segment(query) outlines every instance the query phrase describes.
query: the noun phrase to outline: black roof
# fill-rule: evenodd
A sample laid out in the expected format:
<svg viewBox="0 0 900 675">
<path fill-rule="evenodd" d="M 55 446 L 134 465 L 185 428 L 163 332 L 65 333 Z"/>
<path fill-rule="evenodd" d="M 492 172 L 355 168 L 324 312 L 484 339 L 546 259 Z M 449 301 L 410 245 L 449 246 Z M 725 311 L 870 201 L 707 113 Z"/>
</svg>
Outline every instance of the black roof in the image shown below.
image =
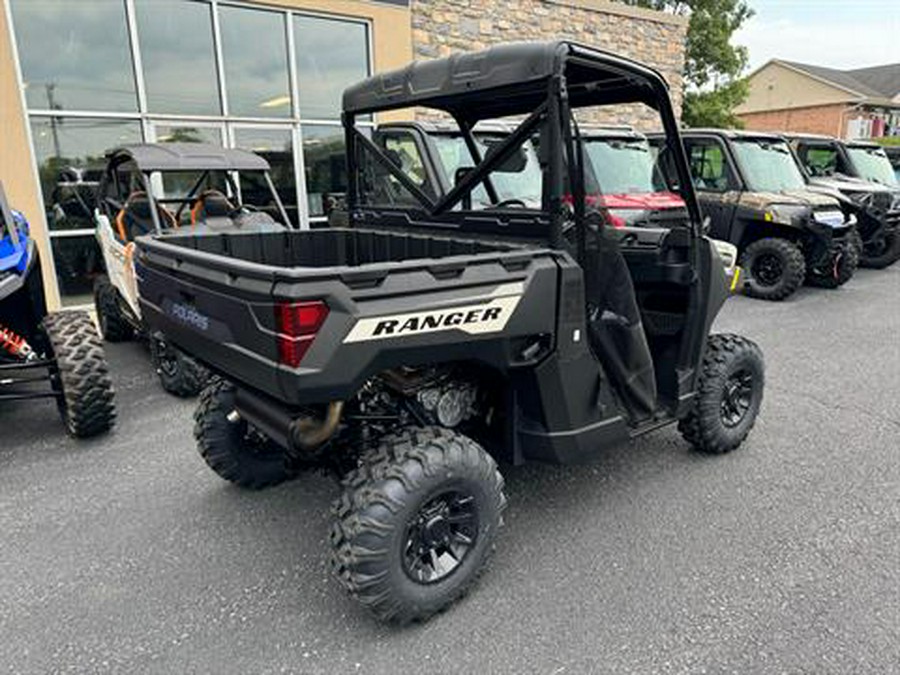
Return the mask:
<svg viewBox="0 0 900 675">
<path fill-rule="evenodd" d="M 666 81 L 657 71 L 632 60 L 569 41 L 500 44 L 482 51 L 455 54 L 445 58 L 412 63 L 403 68 L 373 76 L 347 88 L 343 95 L 343 107 L 346 112 L 356 114 L 420 105 L 442 110 L 468 121 L 503 117 L 533 110 L 547 95 L 546 82 L 555 75 L 565 73 L 572 106 L 630 102 L 643 102 L 656 108 L 660 94 L 667 91 Z"/>
<path fill-rule="evenodd" d="M 681 134 L 684 139 L 692 136 L 713 135 L 733 140 L 744 139 L 762 139 L 775 141 L 782 140 L 786 140 L 783 134 L 775 132 L 714 128 L 691 128 L 682 130 Z"/>
<path fill-rule="evenodd" d="M 580 133 L 583 138 L 590 139 L 622 139 L 645 140 L 647 136 L 628 125 L 602 125 L 582 124 L 579 128 Z"/>
<path fill-rule="evenodd" d="M 248 151 L 236 149 L 228 149 L 212 144 L 183 142 L 185 143 L 137 144 L 121 146 L 106 152 L 109 160 L 122 158 L 121 161 L 133 161 L 139 170 L 148 171 L 207 170 L 268 171 L 269 163 L 260 156 Z"/>
<path fill-rule="evenodd" d="M 406 121 L 391 121 L 378 124 L 378 130 L 403 129 L 415 128 L 424 133 L 430 135 L 455 135 L 460 133 L 459 126 L 452 120 L 410 120 Z M 479 122 L 473 129 L 474 134 L 508 134 L 515 130 L 516 124 L 507 121 L 491 120 L 485 120 Z"/>
<path fill-rule="evenodd" d="M 785 132 L 781 135 L 790 140 L 797 141 L 822 142 L 841 142 L 836 138 L 828 135 L 803 132 Z"/>
</svg>

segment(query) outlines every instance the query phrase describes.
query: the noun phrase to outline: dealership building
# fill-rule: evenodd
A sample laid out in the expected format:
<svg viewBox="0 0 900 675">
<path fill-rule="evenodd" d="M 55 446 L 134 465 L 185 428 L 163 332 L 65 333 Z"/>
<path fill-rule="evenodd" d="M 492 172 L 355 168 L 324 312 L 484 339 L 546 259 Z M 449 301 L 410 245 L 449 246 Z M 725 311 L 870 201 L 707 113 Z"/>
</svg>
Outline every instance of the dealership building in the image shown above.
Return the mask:
<svg viewBox="0 0 900 675">
<path fill-rule="evenodd" d="M 94 239 L 90 200 L 85 200 L 108 148 L 137 142 L 201 141 L 254 150 L 269 159 L 278 189 L 297 227 L 322 225 L 327 194 L 342 192 L 345 179 L 340 122 L 340 93 L 348 85 L 371 74 L 396 68 L 414 59 L 428 59 L 486 47 L 497 42 L 567 37 L 635 58 L 656 67 L 667 77 L 679 110 L 686 29 L 686 19 L 606 0 L 265 0 L 0 0 L 0 176 L 11 204 L 27 216 L 42 256 L 45 285 L 51 307 L 89 304 L 93 280 L 103 267 Z M 372 126 L 391 115 L 368 122 Z"/>
</svg>

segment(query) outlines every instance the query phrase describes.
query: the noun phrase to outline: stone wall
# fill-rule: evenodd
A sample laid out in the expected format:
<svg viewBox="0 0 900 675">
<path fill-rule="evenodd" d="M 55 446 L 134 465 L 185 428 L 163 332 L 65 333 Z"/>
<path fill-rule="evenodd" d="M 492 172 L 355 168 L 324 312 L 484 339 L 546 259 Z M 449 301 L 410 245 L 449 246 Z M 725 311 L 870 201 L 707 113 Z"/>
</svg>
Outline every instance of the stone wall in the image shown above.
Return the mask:
<svg viewBox="0 0 900 675">
<path fill-rule="evenodd" d="M 446 56 L 458 51 L 476 51 L 496 43 L 516 41 L 567 38 L 633 58 L 659 70 L 668 80 L 677 115 L 681 115 L 682 79 L 687 21 L 683 18 L 604 0 L 411 0 L 414 57 L 421 60 Z M 644 129 L 659 129 L 658 114 L 642 106 L 621 106 L 588 116 L 589 121 L 632 125 Z"/>
</svg>

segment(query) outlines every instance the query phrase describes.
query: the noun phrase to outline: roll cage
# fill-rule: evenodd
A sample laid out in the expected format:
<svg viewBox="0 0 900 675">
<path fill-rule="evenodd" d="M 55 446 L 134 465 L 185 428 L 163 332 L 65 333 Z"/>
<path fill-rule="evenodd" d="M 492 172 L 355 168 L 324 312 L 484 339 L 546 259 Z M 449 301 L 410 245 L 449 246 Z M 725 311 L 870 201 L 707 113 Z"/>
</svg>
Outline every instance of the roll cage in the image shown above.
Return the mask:
<svg viewBox="0 0 900 675">
<path fill-rule="evenodd" d="M 254 153 L 237 149 L 230 149 L 203 143 L 168 143 L 163 144 L 139 144 L 117 147 L 106 154 L 107 163 L 98 186 L 98 208 L 116 211 L 107 213 L 111 218 L 126 205 L 118 197 L 132 190 L 124 190 L 121 182 L 124 175 L 129 174 L 137 177 L 139 185 L 151 203 L 150 214 L 155 231 L 160 234 L 164 228 L 160 220 L 157 204 L 176 203 L 180 206 L 175 214 L 175 222 L 179 224 L 182 212 L 198 199 L 202 187 L 213 172 L 221 172 L 230 192 L 234 195 L 241 194 L 233 173 L 239 172 L 252 172 L 261 173 L 283 223 L 288 226 L 290 221 L 270 176 L 270 167 L 267 161 Z M 174 198 L 157 198 L 153 187 L 152 174 L 167 172 L 200 172 L 186 196 Z"/>
<path fill-rule="evenodd" d="M 585 162 L 580 141 L 581 133 L 572 112 L 586 106 L 642 103 L 658 111 L 665 131 L 665 143 L 679 179 L 679 190 L 687 205 L 692 234 L 700 233 L 701 217 L 665 80 L 657 71 L 628 59 L 568 41 L 498 45 L 484 52 L 457 55 L 428 62 L 416 62 L 402 69 L 374 76 L 347 89 L 342 102 L 349 177 L 347 206 L 351 224 L 361 225 L 382 220 L 376 210 L 363 202 L 362 172 L 358 170 L 364 152 L 416 199 L 416 210 L 423 211 L 429 225 L 467 231 L 493 233 L 543 240 L 555 248 L 563 247 L 563 229 L 574 224 L 579 261 L 583 260 L 585 247 Z M 356 124 L 357 116 L 416 106 L 428 107 L 452 116 L 475 162 L 475 167 L 463 175 L 446 195 L 436 198 L 426 193 L 390 159 Z M 521 145 L 535 135 L 539 136 L 539 156 L 544 177 L 541 210 L 501 209 L 489 175 L 510 158 Z M 472 130 L 480 120 L 525 116 L 503 141 L 494 145 L 483 157 Z M 481 183 L 496 208 L 475 213 L 454 209 Z M 573 195 L 571 212 L 565 204 L 567 193 Z"/>
</svg>

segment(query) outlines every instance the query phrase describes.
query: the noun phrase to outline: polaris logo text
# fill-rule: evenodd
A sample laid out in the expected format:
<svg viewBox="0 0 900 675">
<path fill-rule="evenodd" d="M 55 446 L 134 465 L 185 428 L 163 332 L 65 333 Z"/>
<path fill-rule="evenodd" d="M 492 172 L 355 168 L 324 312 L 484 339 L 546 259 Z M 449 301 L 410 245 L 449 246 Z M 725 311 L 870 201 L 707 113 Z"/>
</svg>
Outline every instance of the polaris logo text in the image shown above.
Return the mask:
<svg viewBox="0 0 900 675">
<path fill-rule="evenodd" d="M 201 313 L 191 306 L 178 303 L 173 303 L 169 309 L 170 314 L 176 319 L 183 323 L 190 325 L 200 330 L 205 331 L 209 329 L 209 318 Z"/>
<path fill-rule="evenodd" d="M 506 325 L 522 295 L 494 298 L 484 303 L 452 307 L 444 309 L 360 319 L 345 339 L 345 343 L 405 337 L 443 331 L 456 330 L 475 335 L 501 331 Z"/>
</svg>

